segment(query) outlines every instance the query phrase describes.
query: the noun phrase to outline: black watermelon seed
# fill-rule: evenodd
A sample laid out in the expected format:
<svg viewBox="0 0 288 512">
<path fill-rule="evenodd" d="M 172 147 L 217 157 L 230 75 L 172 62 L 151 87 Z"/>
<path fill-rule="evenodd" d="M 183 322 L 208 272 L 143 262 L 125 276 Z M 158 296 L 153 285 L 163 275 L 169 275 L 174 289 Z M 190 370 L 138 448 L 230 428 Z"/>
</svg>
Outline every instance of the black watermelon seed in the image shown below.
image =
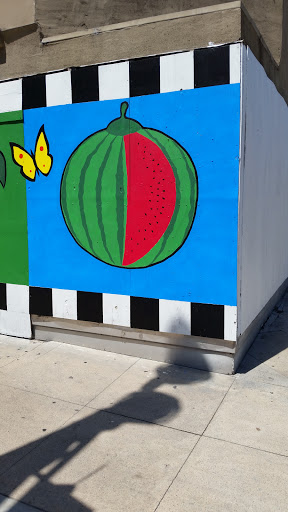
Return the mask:
<svg viewBox="0 0 288 512">
<path fill-rule="evenodd" d="M 148 224 L 151 225 L 151 223 Z"/>
</svg>

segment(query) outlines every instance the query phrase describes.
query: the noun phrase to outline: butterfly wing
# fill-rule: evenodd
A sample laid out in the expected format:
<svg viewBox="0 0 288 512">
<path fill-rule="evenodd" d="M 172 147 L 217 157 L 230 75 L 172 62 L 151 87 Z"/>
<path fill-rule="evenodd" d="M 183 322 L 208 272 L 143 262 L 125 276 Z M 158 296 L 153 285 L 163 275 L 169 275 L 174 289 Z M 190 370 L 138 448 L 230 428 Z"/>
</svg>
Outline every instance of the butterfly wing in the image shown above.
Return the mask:
<svg viewBox="0 0 288 512">
<path fill-rule="evenodd" d="M 35 161 L 37 167 L 41 173 L 47 176 L 51 169 L 53 161 L 53 157 L 49 153 L 49 144 L 44 130 L 44 126 L 43 124 L 39 131 L 36 142 L 35 149 Z"/>
<path fill-rule="evenodd" d="M 31 181 L 35 181 L 36 171 L 36 167 L 33 159 L 31 155 L 24 149 L 20 146 L 14 143 L 10 143 L 12 153 L 12 157 L 15 164 L 16 164 L 21 168 L 20 173 L 27 179 Z"/>
</svg>

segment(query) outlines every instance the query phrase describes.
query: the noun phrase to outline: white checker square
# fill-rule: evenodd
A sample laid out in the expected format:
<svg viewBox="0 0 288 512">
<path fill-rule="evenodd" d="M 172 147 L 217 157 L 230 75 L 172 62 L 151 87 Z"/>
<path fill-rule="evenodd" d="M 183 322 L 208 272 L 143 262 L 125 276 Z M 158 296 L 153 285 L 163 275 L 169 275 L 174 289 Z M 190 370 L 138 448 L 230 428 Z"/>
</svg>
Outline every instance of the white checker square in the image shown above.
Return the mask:
<svg viewBox="0 0 288 512">
<path fill-rule="evenodd" d="M 52 289 L 52 297 L 53 313 L 53 317 L 59 318 L 72 319 L 77 319 L 77 291 L 73 290 Z"/>
<path fill-rule="evenodd" d="M 99 101 L 114 99 L 129 98 L 129 61 L 117 63 L 104 65 L 99 66 L 98 70 L 99 74 Z"/>
<path fill-rule="evenodd" d="M 0 83 L 0 113 L 22 110 L 22 79 L 16 79 L 18 80 L 13 80 L 5 82 Z"/>
<path fill-rule="evenodd" d="M 72 103 L 71 73 L 70 70 L 60 72 L 48 74 L 46 76 L 46 102 L 48 107 L 51 106 L 70 104 Z"/>
<path fill-rule="evenodd" d="M 194 89 L 194 57 L 193 50 L 189 52 L 185 52 L 162 56 L 160 58 L 160 93 L 191 89 Z"/>
<path fill-rule="evenodd" d="M 224 306 L 224 339 L 228 341 L 236 341 L 237 339 L 237 307 L 235 306 Z"/>
<path fill-rule="evenodd" d="M 29 314 L 29 286 L 24 285 L 10 284 L 6 284 L 7 302 L 7 310 L 10 312 L 24 313 Z"/>
<path fill-rule="evenodd" d="M 159 299 L 159 330 L 162 332 L 190 335 L 191 333 L 191 305 L 189 302 L 169 300 Z"/>
<path fill-rule="evenodd" d="M 109 294 L 103 293 L 103 323 L 112 325 L 116 325 L 130 327 L 130 296 L 121 295 L 113 294 Z"/>
</svg>

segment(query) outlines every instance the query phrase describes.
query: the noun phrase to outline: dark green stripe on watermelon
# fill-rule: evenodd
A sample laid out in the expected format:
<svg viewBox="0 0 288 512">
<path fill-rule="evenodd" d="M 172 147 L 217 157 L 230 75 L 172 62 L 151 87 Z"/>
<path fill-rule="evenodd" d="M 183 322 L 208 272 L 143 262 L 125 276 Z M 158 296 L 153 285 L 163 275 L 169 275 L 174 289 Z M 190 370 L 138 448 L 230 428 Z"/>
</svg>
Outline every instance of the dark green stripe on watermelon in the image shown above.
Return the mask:
<svg viewBox="0 0 288 512">
<path fill-rule="evenodd" d="M 92 137 L 87 138 L 74 152 L 69 159 L 63 175 L 61 189 L 61 205 L 64 218 L 69 230 L 79 245 L 89 252 L 94 253 L 93 244 L 94 238 L 91 233 L 87 236 L 88 227 L 84 210 L 85 205 L 82 190 L 85 185 L 85 180 L 88 168 L 85 167 L 85 164 L 89 158 L 90 163 L 98 152 L 99 148 L 103 142 L 108 136 L 107 132 L 104 130 L 97 133 L 97 140 L 91 140 Z M 81 183 L 81 175 L 83 178 L 83 183 Z M 95 185 L 96 183 L 96 175 L 95 177 Z M 95 203 L 95 198 L 93 202 Z"/>
<path fill-rule="evenodd" d="M 120 260 L 119 244 L 117 244 L 117 225 L 119 221 L 116 216 L 117 208 L 116 188 L 117 180 L 117 163 L 119 160 L 121 149 L 122 139 L 114 137 L 114 138 L 107 150 L 99 169 L 96 185 L 96 198 L 98 222 L 99 224 L 103 246 L 107 254 L 110 261 L 114 264 L 119 264 Z M 123 224 L 123 219 L 120 220 Z"/>
<path fill-rule="evenodd" d="M 127 215 L 127 180 L 126 161 L 125 148 L 123 139 L 122 137 L 121 143 L 121 147 L 117 166 L 116 183 L 116 190 L 115 195 L 116 199 L 117 217 L 117 227 L 118 225 L 117 237 L 119 248 L 119 265 L 121 265 L 123 260 L 124 253 L 125 247 L 125 238 Z M 119 219 L 123 219 L 123 222 L 119 222 Z"/>
<path fill-rule="evenodd" d="M 84 183 L 87 178 L 86 174 L 89 167 L 91 163 L 91 161 L 95 154 L 99 149 L 104 140 L 101 140 L 97 147 L 93 149 L 93 150 L 88 156 L 82 168 L 80 176 L 79 189 L 78 195 L 79 201 L 79 205 L 82 224 L 84 228 L 90 250 L 90 251 L 94 251 L 92 238 L 91 239 L 87 224 L 85 212 L 84 193 Z"/>
<path fill-rule="evenodd" d="M 79 233 L 79 229 L 77 229 L 77 235 L 74 228 L 75 224 L 75 211 L 79 205 L 79 215 L 81 216 L 79 201 L 79 187 L 82 168 L 90 154 L 95 153 L 95 145 L 90 142 L 89 138 L 84 141 L 81 144 L 71 155 L 67 163 L 62 177 L 61 190 L 61 207 L 65 222 L 70 232 L 78 244 L 82 246 L 83 233 Z M 102 139 L 106 137 L 107 133 L 103 130 L 102 132 L 99 132 L 99 141 L 102 142 Z M 80 221 L 80 229 L 82 225 Z"/>
</svg>

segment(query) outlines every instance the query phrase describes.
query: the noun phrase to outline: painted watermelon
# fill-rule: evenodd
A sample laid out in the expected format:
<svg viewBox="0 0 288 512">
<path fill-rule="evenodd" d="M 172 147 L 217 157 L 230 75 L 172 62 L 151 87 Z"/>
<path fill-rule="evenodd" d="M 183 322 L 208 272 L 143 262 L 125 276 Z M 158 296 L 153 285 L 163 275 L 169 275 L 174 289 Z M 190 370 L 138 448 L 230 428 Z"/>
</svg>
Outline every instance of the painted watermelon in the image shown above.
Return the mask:
<svg viewBox="0 0 288 512">
<path fill-rule="evenodd" d="M 68 229 L 79 246 L 98 259 L 113 266 L 131 268 L 142 268 L 162 262 L 176 252 L 183 244 L 192 226 L 196 210 L 198 189 L 196 171 L 190 156 L 174 139 L 159 131 L 144 127 L 136 121 L 125 116 L 129 103 L 123 102 L 121 106 L 121 116 L 110 123 L 106 129 L 96 132 L 83 141 L 71 155 L 64 169 L 61 186 L 61 208 Z"/>
</svg>

